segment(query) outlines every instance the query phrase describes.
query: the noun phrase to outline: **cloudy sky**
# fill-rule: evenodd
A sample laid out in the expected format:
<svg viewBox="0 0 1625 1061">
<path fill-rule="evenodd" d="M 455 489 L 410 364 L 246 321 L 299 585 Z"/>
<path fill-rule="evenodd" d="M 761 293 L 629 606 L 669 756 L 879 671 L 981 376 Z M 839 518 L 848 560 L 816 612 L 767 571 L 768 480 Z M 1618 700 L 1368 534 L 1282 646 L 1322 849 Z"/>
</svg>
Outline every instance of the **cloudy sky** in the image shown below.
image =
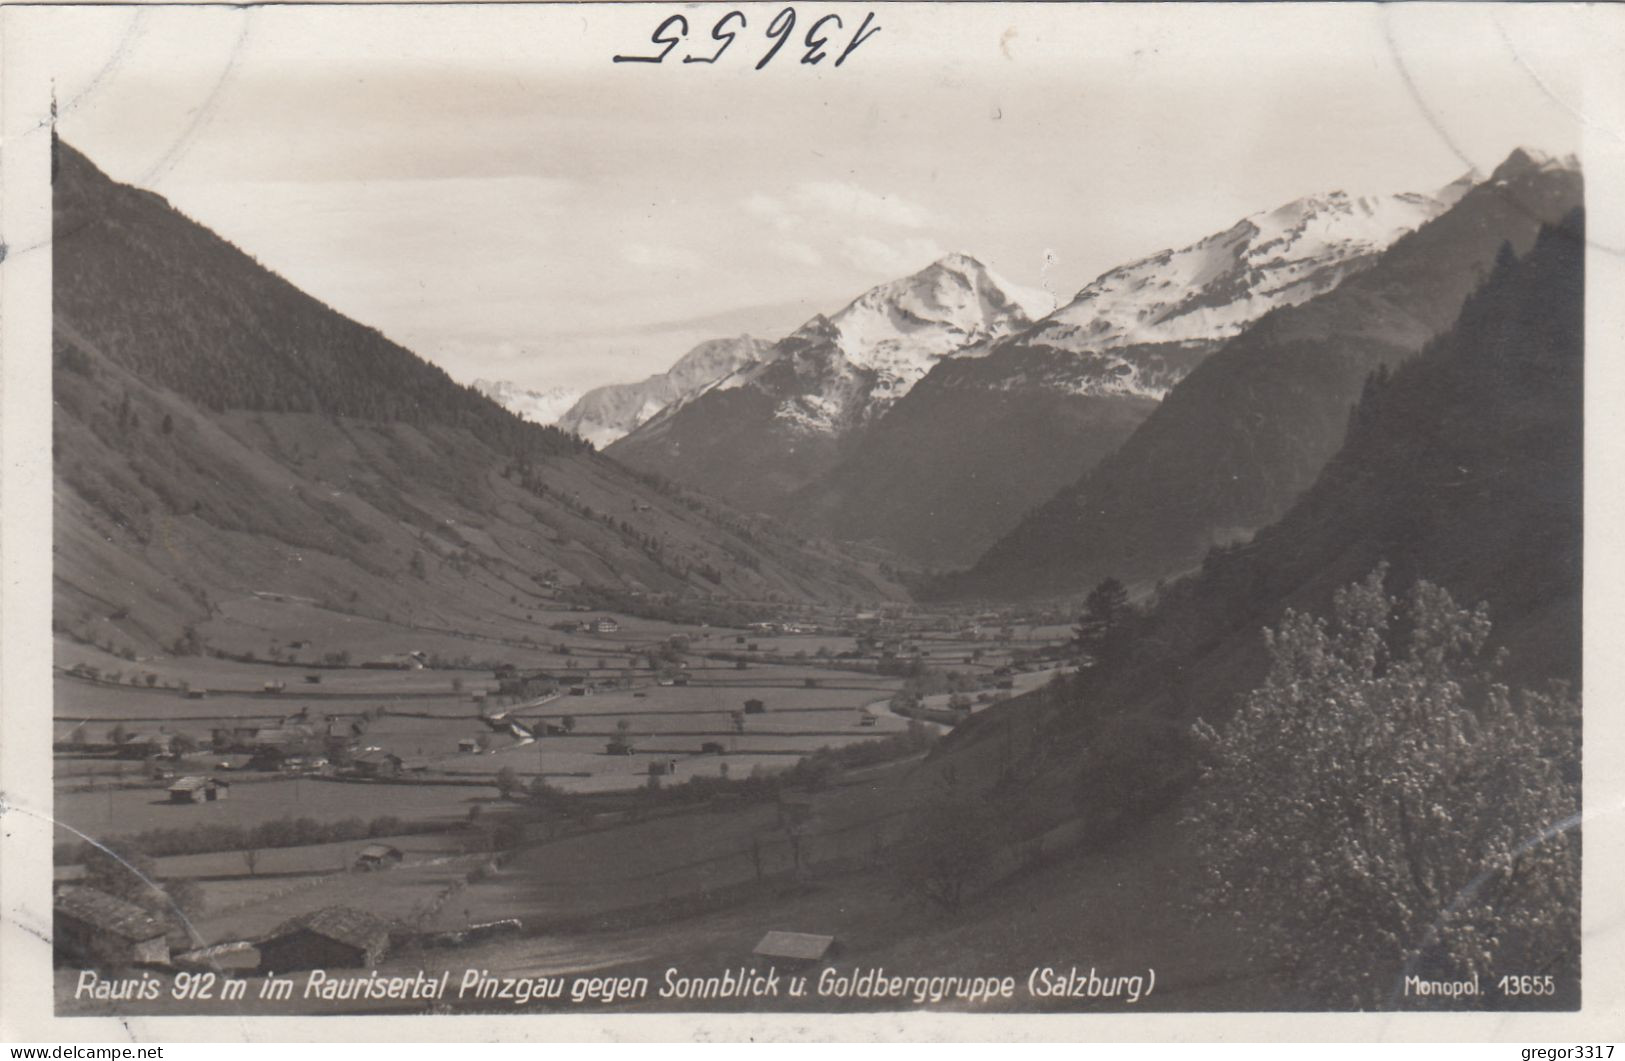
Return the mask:
<svg viewBox="0 0 1625 1061">
<path fill-rule="evenodd" d="M 458 379 L 503 378 L 533 387 L 598 385 L 659 371 L 699 340 L 746 330 L 772 338 L 950 250 L 968 251 L 1014 281 L 1066 297 L 1106 268 L 1220 230 L 1244 215 L 1313 192 L 1434 190 L 1473 166 L 1488 169 L 1519 143 L 1562 154 L 1578 149 L 1584 87 L 1573 82 L 1571 23 L 1504 6 L 1113 8 L 877 5 L 878 32 L 839 67 L 802 65 L 796 40 L 756 72 L 778 6 L 744 5 L 747 27 L 715 65 L 678 63 L 683 54 L 709 54 L 711 25 L 728 7 L 619 6 L 192 10 L 99 8 L 55 13 L 48 33 L 63 135 L 115 177 L 153 189 L 312 293 L 440 363 Z M 689 16 L 691 37 L 661 64 L 612 64 L 614 53 L 647 53 L 654 24 L 677 9 Z M 869 8 L 803 4 L 797 40 L 814 15 L 839 11 L 843 27 L 824 26 L 837 53 Z"/>
</svg>

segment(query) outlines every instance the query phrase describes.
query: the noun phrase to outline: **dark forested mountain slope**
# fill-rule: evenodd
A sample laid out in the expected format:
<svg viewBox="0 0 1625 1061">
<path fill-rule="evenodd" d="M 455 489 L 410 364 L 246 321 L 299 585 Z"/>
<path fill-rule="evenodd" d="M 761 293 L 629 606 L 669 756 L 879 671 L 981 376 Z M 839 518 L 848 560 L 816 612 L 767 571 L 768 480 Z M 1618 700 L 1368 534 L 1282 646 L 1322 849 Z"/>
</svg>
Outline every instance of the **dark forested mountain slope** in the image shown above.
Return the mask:
<svg viewBox="0 0 1625 1061">
<path fill-rule="evenodd" d="M 1286 608 L 1327 615 L 1335 592 L 1386 563 L 1388 590 L 1402 593 L 1421 578 L 1443 587 L 1463 606 L 1488 605 L 1493 644 L 1508 651 L 1501 675 L 1513 687 L 1580 680 L 1583 522 L 1584 230 L 1579 210 L 1543 232 L 1520 260 L 1504 252 L 1481 288 L 1464 303 L 1459 322 L 1396 370 L 1376 369 L 1345 423 L 1345 443 L 1288 512 L 1245 544 L 1214 549 L 1195 575 L 1168 586 L 1131 625 L 1123 654 L 1034 695 L 979 715 L 949 738 L 942 755 L 967 783 L 1004 776 L 1019 785 L 1006 810 L 1013 831 L 1042 828 L 1077 812 L 1096 824 L 1139 811 L 1192 777 L 1188 729 L 1194 718 L 1220 724 L 1268 669 L 1262 628 L 1278 625 Z"/>
<path fill-rule="evenodd" d="M 587 447 L 563 431 L 527 423 L 375 331 L 334 311 L 270 271 L 208 229 L 178 214 L 159 195 L 112 181 L 72 147 L 58 142 L 53 166 L 56 243 L 53 309 L 56 320 L 124 368 L 205 408 L 310 413 L 461 428 L 504 451 L 542 456 L 580 452 Z M 169 300 L 184 295 L 182 306 Z"/>
<path fill-rule="evenodd" d="M 673 403 L 606 450 L 626 463 L 699 488 L 750 510 L 783 513 L 790 496 L 832 469 L 860 435 L 937 364 L 1026 327 L 1049 303 L 1006 282 L 969 255 L 950 254 L 912 275 L 877 286 L 830 316 L 818 315 L 760 355 L 760 359 L 691 398 Z"/>
<path fill-rule="evenodd" d="M 945 581 L 938 590 L 947 595 L 994 596 L 1081 591 L 1105 576 L 1146 583 L 1191 569 L 1212 545 L 1240 541 L 1281 515 L 1314 479 L 1342 441 L 1349 408 L 1372 370 L 1401 363 L 1453 321 L 1467 295 L 1488 273 L 1503 242 L 1526 251 L 1542 223 L 1556 220 L 1581 203 L 1581 178 L 1575 168 L 1518 151 L 1448 211 L 1397 242 L 1370 268 L 1310 302 L 1270 313 L 1195 368 L 1117 451 L 1072 486 L 1060 492 L 986 552 L 969 573 Z"/>
<path fill-rule="evenodd" d="M 68 145 L 58 145 L 55 165 L 54 328 L 55 570 L 58 626 L 70 635 L 131 646 L 167 644 L 229 599 L 259 592 L 297 596 L 360 614 L 444 627 L 524 615 L 545 588 L 591 585 L 624 592 L 787 601 L 867 599 L 901 592 L 870 564 L 630 472 L 563 432 L 524 422 L 417 357 L 304 294 L 151 193 L 117 184 Z"/>
<path fill-rule="evenodd" d="M 1077 478 L 1120 444 L 1156 406 L 1157 399 L 1141 395 L 1081 393 L 1049 385 L 1043 378 L 1011 373 L 1012 362 L 1054 356 L 1016 351 L 982 358 L 955 358 L 938 363 L 911 391 L 851 444 L 845 459 L 791 499 L 784 513 L 792 523 L 844 540 L 873 541 L 933 568 L 967 565 L 1034 507 Z"/>
<path fill-rule="evenodd" d="M 937 569 L 968 565 L 1035 507 L 1078 478 L 1119 445 L 1177 382 L 1230 338 L 1272 309 L 1302 303 L 1368 268 L 1400 236 L 1447 209 L 1473 183 L 1466 178 L 1435 194 L 1352 196 L 1339 192 L 1306 197 L 1248 217 L 1183 248 L 1168 249 L 1107 271 L 1082 289 L 1071 301 L 1027 327 L 937 360 L 920 382 L 850 436 L 829 471 L 816 477 L 776 510 L 797 524 L 841 539 L 875 541 Z"/>
</svg>

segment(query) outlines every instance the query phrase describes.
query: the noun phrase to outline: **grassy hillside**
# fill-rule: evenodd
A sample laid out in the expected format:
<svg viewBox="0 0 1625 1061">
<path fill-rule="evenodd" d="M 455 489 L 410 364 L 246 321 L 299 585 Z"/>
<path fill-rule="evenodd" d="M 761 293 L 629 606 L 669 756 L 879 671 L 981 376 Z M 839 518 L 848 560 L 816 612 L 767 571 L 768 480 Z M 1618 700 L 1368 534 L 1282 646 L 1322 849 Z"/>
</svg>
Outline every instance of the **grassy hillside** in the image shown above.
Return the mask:
<svg viewBox="0 0 1625 1061">
<path fill-rule="evenodd" d="M 629 471 L 565 433 L 523 422 L 400 347 L 305 295 L 149 193 L 116 184 L 68 145 L 58 145 L 56 171 L 54 391 L 56 623 L 68 635 L 128 652 L 172 645 L 227 598 L 257 592 L 297 596 L 347 611 L 416 625 L 455 626 L 460 617 L 537 606 L 574 586 L 599 586 L 620 594 L 788 602 L 869 600 L 901 593 L 877 566 Z"/>
<path fill-rule="evenodd" d="M 1003 842 L 1069 831 L 1094 845 L 1132 834 L 1181 803 L 1197 771 L 1190 727 L 1197 718 L 1222 726 L 1242 695 L 1262 682 L 1268 661 L 1261 629 L 1278 624 L 1286 608 L 1325 615 L 1336 590 L 1388 562 L 1388 586 L 1402 591 L 1420 577 L 1441 586 L 1466 606 L 1485 601 L 1493 627 L 1490 648 L 1507 650 L 1500 676 L 1515 688 L 1579 679 L 1582 569 L 1584 227 L 1577 211 L 1560 227 L 1547 228 L 1520 261 L 1505 254 L 1479 292 L 1467 300 L 1458 324 L 1407 365 L 1373 376 L 1347 426 L 1347 441 L 1303 499 L 1245 547 L 1214 551 L 1198 575 L 1170 587 L 1133 626 L 1129 646 L 1120 655 L 1033 694 L 979 714 L 940 744 L 929 773 L 984 794 Z M 985 902 L 992 922 L 1007 915 Z"/>
</svg>

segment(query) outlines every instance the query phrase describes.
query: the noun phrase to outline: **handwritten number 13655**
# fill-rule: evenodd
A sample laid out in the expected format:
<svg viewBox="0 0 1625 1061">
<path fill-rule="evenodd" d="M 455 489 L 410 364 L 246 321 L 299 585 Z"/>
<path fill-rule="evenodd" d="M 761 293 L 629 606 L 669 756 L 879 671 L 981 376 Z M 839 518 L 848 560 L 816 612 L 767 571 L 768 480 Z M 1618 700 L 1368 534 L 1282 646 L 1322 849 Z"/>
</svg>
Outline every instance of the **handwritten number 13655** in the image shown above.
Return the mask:
<svg viewBox="0 0 1625 1061">
<path fill-rule="evenodd" d="M 689 21 L 682 14 L 675 14 L 662 21 L 651 36 L 652 43 L 665 46 L 656 55 L 614 55 L 613 63 L 660 63 L 689 35 Z M 803 39 L 806 50 L 799 62 L 815 66 L 827 57 L 832 35 L 845 29 L 840 15 L 827 14 L 812 22 Z M 714 24 L 709 37 L 719 45 L 711 55 L 684 55 L 682 63 L 715 63 L 734 42 L 739 32 L 748 28 L 746 16 L 742 11 L 734 10 L 727 13 Z M 766 35 L 773 43 L 754 66 L 759 71 L 771 62 L 795 31 L 797 17 L 794 7 L 786 7 L 775 16 L 767 28 Z M 871 26 L 875 16 L 870 11 L 832 64 L 838 68 L 855 49 L 881 29 L 878 25 Z"/>
</svg>

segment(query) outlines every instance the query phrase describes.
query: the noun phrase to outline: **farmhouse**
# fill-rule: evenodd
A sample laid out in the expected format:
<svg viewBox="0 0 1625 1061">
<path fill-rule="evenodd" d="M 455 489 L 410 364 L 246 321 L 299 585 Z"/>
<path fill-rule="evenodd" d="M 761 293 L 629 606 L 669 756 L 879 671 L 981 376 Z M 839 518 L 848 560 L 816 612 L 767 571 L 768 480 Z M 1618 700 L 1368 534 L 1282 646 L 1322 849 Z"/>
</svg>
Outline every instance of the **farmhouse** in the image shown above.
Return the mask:
<svg viewBox="0 0 1625 1061">
<path fill-rule="evenodd" d="M 766 712 L 765 702 L 760 699 L 752 698 L 746 700 L 744 704 L 744 714 L 761 714 Z"/>
<path fill-rule="evenodd" d="M 620 627 L 618 621 L 611 617 L 602 617 L 593 622 L 593 628 L 596 633 L 611 633 L 619 631 Z"/>
<path fill-rule="evenodd" d="M 387 923 L 365 912 L 347 907 L 330 907 L 289 920 L 258 941 L 261 971 L 278 973 L 305 969 L 362 968 L 377 965 L 389 951 L 389 929 Z"/>
<path fill-rule="evenodd" d="M 263 746 L 255 749 L 244 766 L 246 770 L 261 772 L 274 772 L 283 770 L 290 761 L 296 757 L 276 746 Z"/>
<path fill-rule="evenodd" d="M 463 738 L 458 741 L 458 749 L 460 753 L 471 753 L 478 750 L 478 741 L 474 738 Z"/>
<path fill-rule="evenodd" d="M 202 776 L 187 776 L 176 781 L 168 788 L 168 798 L 171 803 L 192 803 L 222 801 L 229 796 L 230 787 L 229 782 Z"/>
<path fill-rule="evenodd" d="M 404 763 L 400 757 L 379 749 L 370 749 L 354 757 L 351 767 L 358 776 L 373 778 L 393 777 L 400 773 Z"/>
<path fill-rule="evenodd" d="M 355 868 L 363 871 L 386 869 L 398 864 L 403 860 L 403 853 L 396 847 L 380 843 L 366 845 L 359 853 L 354 864 Z"/>
<path fill-rule="evenodd" d="M 752 951 L 753 955 L 780 963 L 790 968 L 803 968 L 819 964 L 840 954 L 841 946 L 834 936 L 784 931 L 769 931 Z"/>
<path fill-rule="evenodd" d="M 249 741 L 250 747 L 256 750 L 262 748 L 276 748 L 290 754 L 309 753 L 315 750 L 316 729 L 312 726 L 301 722 L 293 724 L 263 727 L 254 731 Z"/>
<path fill-rule="evenodd" d="M 255 744 L 255 738 L 261 727 L 245 725 L 237 726 L 221 726 L 211 729 L 211 742 L 216 751 L 251 751 Z"/>
<path fill-rule="evenodd" d="M 101 891 L 86 887 L 67 887 L 57 892 L 53 905 L 53 946 L 58 962 L 116 968 L 145 963 L 160 964 L 168 962 L 169 956 L 165 925 L 140 907 Z"/>
</svg>

